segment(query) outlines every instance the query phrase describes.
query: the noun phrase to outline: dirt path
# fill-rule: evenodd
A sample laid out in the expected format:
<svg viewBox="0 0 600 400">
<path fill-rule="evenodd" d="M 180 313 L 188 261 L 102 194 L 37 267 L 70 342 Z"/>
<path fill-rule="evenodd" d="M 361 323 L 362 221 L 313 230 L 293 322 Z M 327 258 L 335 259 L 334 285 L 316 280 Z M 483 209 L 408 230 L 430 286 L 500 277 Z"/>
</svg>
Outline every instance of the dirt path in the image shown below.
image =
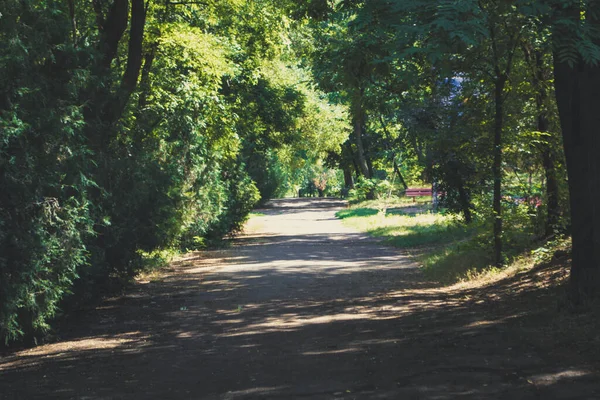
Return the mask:
<svg viewBox="0 0 600 400">
<path fill-rule="evenodd" d="M 59 342 L 5 356 L 0 361 L 0 399 L 61 398 L 98 399 L 548 399 L 600 398 L 598 375 L 587 358 L 530 328 L 541 315 L 529 315 L 521 310 L 468 301 L 423 283 L 416 267 L 404 254 L 344 227 L 333 215 L 343 203 L 330 200 L 279 200 L 252 221 L 248 234 L 239 238 L 231 249 L 191 255 L 178 263 L 162 279 L 137 285 L 127 296 L 106 301 L 98 308 L 79 317 L 62 330 Z"/>
</svg>

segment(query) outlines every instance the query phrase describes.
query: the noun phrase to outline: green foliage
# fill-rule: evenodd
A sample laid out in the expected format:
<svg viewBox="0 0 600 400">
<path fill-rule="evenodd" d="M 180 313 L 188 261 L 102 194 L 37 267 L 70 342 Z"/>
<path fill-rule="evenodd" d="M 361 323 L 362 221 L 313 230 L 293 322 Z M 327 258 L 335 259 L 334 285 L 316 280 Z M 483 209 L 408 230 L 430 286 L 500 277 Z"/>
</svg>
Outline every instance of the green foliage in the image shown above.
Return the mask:
<svg viewBox="0 0 600 400">
<path fill-rule="evenodd" d="M 29 204 L 25 210 L 19 210 L 21 222 L 17 227 L 12 220 L 16 215 L 11 215 L 4 209 L 2 213 L 0 240 L 3 255 L 0 259 L 0 270 L 2 278 L 0 285 L 0 295 L 3 300 L 0 309 L 0 335 L 6 341 L 12 341 L 25 334 L 42 333 L 49 329 L 48 320 L 55 316 L 60 302 L 65 294 L 69 293 L 72 283 L 78 276 L 78 268 L 86 264 L 87 257 L 82 237 L 88 227 L 86 207 L 73 200 L 61 205 L 56 198 L 46 198 L 39 202 Z"/>
<path fill-rule="evenodd" d="M 48 321 L 56 315 L 59 302 L 68 293 L 81 268 L 87 265 L 87 254 L 84 242 L 90 236 L 91 222 L 86 192 L 93 184 L 81 169 L 88 152 L 82 138 L 83 116 L 75 101 L 84 73 L 75 62 L 65 69 L 60 67 L 64 59 L 83 57 L 82 52 L 69 44 L 69 26 L 61 4 L 43 6 L 30 2 L 17 2 L 7 1 L 2 11 L 0 30 L 0 68 L 6 72 L 0 79 L 0 177 L 0 292 L 0 338 L 6 342 L 49 330 Z"/>
<path fill-rule="evenodd" d="M 370 179 L 366 179 L 360 176 L 353 189 L 349 190 L 349 200 L 354 203 L 364 201 L 370 198 L 379 199 L 389 196 L 392 189 L 392 184 L 387 180 L 383 180 L 375 178 Z"/>
<path fill-rule="evenodd" d="M 162 255 L 179 249 L 202 248 L 239 231 L 256 202 L 287 193 L 297 181 L 296 170 L 336 148 L 347 125 L 344 106 L 332 105 L 315 87 L 295 56 L 306 43 L 302 22 L 288 20 L 291 4 L 268 0 L 209 2 L 202 4 L 131 2 L 131 8 L 111 7 L 112 2 L 44 2 L 5 0 L 0 19 L 0 151 L 0 336 L 6 342 L 44 334 L 61 306 L 71 306 L 96 296 L 114 283 L 129 280 L 140 271 L 165 263 Z"/>
</svg>

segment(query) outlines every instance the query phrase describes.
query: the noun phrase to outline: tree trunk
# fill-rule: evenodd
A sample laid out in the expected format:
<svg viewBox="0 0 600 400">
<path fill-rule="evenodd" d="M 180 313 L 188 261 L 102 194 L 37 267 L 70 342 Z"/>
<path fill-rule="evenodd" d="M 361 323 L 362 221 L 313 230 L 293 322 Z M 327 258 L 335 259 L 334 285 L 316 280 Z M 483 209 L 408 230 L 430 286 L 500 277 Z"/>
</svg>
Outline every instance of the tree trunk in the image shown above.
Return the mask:
<svg viewBox="0 0 600 400">
<path fill-rule="evenodd" d="M 363 176 L 368 179 L 372 177 L 371 176 L 369 168 L 365 154 L 365 150 L 363 140 L 363 129 L 365 125 L 366 119 L 366 115 L 362 107 L 361 99 L 355 100 L 356 103 L 353 108 L 354 110 L 354 116 L 353 121 L 355 142 L 357 147 L 357 151 L 358 165 Z"/>
<path fill-rule="evenodd" d="M 361 176 L 361 172 L 359 167 L 356 161 L 356 159 L 357 158 L 353 157 L 352 164 L 353 165 L 356 178 L 357 179 Z"/>
<path fill-rule="evenodd" d="M 344 175 L 344 179 L 345 187 L 349 189 L 351 189 L 355 186 L 354 185 L 352 177 L 352 172 L 349 166 L 344 166 L 343 171 Z"/>
<path fill-rule="evenodd" d="M 572 233 L 572 263 L 569 289 L 571 300 L 577 305 L 585 304 L 589 299 L 600 296 L 600 155 L 600 136 L 597 131 L 600 124 L 600 110 L 597 105 L 597 100 L 600 96 L 600 66 L 579 65 L 574 68 L 559 60 L 559 56 L 555 53 L 555 88 L 564 144 L 569 184 Z"/>
<path fill-rule="evenodd" d="M 471 204 L 469 200 L 469 197 L 463 183 L 462 178 L 458 186 L 459 198 L 460 204 L 466 224 L 470 224 L 472 221 Z"/>
<path fill-rule="evenodd" d="M 74 0 L 68 0 L 69 12 L 69 16 L 71 21 L 72 29 L 72 38 L 74 46 L 77 47 L 77 20 L 75 14 L 75 5 Z"/>
<path fill-rule="evenodd" d="M 503 99 L 504 87 L 507 79 L 506 75 L 501 75 L 496 78 L 494 96 L 495 105 L 494 128 L 493 169 L 492 167 L 493 181 L 493 208 L 494 222 L 493 227 L 494 249 L 494 263 L 498 266 L 503 266 L 502 245 L 502 232 L 503 226 L 501 200 L 502 172 L 502 141 L 503 119 Z"/>
<path fill-rule="evenodd" d="M 572 242 L 572 262 L 569 286 L 570 299 L 576 305 L 586 305 L 589 300 L 600 297 L 600 200 L 600 136 L 597 131 L 600 124 L 600 111 L 597 100 L 600 96 L 600 66 L 586 64 L 580 59 L 570 66 L 560 55 L 567 45 L 572 47 L 573 39 L 578 38 L 576 29 L 570 25 L 561 24 L 556 26 L 553 33 L 554 51 L 554 73 L 556 97 L 563 137 L 568 177 L 570 198 Z M 557 9 L 557 17 L 570 20 L 575 27 L 581 23 L 581 11 L 578 3 L 569 7 Z M 599 3 L 588 3 L 591 8 L 586 15 L 586 22 L 598 27 Z"/>
<path fill-rule="evenodd" d="M 115 123 L 121 116 L 131 95 L 137 86 L 143 59 L 143 43 L 146 14 L 146 10 L 144 4 L 144 0 L 131 0 L 131 14 L 127 62 L 115 100 L 107 103 L 107 109 L 104 114 L 109 126 Z"/>
<path fill-rule="evenodd" d="M 128 4 L 128 0 L 114 0 L 110 8 L 108 15 L 104 18 L 99 2 L 93 1 L 96 13 L 96 19 L 98 23 L 98 28 L 101 34 L 100 49 L 102 56 L 100 64 L 101 68 L 106 70 L 110 68 L 111 64 L 117 53 L 119 43 L 127 27 L 129 9 Z"/>
<path fill-rule="evenodd" d="M 393 164 L 393 168 L 395 172 L 398 176 L 400 181 L 404 188 L 404 189 L 408 189 L 408 186 L 394 158 Z"/>
<path fill-rule="evenodd" d="M 550 140 L 549 139 L 540 143 L 540 149 L 542 157 L 542 163 L 545 173 L 546 183 L 547 213 L 545 227 L 545 233 L 547 237 L 553 234 L 558 224 L 560 215 L 559 202 L 559 188 L 554 157 Z M 535 67 L 533 73 L 533 81 L 536 92 L 537 124 L 537 131 L 544 133 L 549 133 L 549 123 L 548 114 L 545 107 L 548 97 L 548 93 L 545 88 L 545 84 L 549 79 L 549 74 L 548 70 L 544 65 L 543 53 L 539 49 L 533 53 Z M 530 59 L 531 55 L 526 53 Z"/>
<path fill-rule="evenodd" d="M 354 126 L 354 130 L 355 140 L 357 147 L 357 152 L 358 164 L 361 174 L 366 178 L 371 178 L 367 162 L 365 155 L 364 147 L 362 138 L 363 120 L 361 117 L 355 117 Z"/>
<path fill-rule="evenodd" d="M 558 225 L 560 214 L 558 193 L 559 189 L 555 163 L 552 153 L 552 150 L 549 143 L 544 143 L 542 146 L 542 163 L 545 173 L 546 182 L 547 214 L 545 232 L 546 236 L 551 236 Z M 547 118 L 545 122 L 538 122 L 538 129 L 542 132 L 547 132 L 547 130 L 542 130 L 544 126 L 547 128 Z"/>
<path fill-rule="evenodd" d="M 366 154 L 365 153 L 365 157 L 367 164 L 369 172 L 369 176 L 372 177 L 376 176 L 375 175 L 372 160 L 371 158 L 366 156 Z"/>
<path fill-rule="evenodd" d="M 154 43 L 151 47 L 150 51 L 144 55 L 144 61 L 140 79 L 140 91 L 138 103 L 138 108 L 142 111 L 146 106 L 148 97 L 151 89 L 150 74 L 157 49 L 158 49 L 158 43 Z"/>
</svg>

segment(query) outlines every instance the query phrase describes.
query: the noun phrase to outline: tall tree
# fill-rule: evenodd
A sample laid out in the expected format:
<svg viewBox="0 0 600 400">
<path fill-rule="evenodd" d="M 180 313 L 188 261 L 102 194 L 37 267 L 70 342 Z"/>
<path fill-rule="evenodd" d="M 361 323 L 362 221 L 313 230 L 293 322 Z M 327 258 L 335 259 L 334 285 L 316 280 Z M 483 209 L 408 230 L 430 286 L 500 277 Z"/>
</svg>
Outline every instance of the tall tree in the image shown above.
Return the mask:
<svg viewBox="0 0 600 400">
<path fill-rule="evenodd" d="M 582 304 L 593 298 L 600 298 L 600 204 L 597 200 L 600 193 L 600 138 L 598 131 L 600 111 L 596 100 L 600 95 L 600 37 L 597 32 L 600 28 L 600 1 L 575 1 L 567 0 L 559 2 L 549 2 L 553 9 L 554 75 L 557 102 L 563 137 L 568 174 L 571 210 L 571 227 L 573 246 L 573 257 L 570 280 L 570 295 L 575 304 Z"/>
</svg>

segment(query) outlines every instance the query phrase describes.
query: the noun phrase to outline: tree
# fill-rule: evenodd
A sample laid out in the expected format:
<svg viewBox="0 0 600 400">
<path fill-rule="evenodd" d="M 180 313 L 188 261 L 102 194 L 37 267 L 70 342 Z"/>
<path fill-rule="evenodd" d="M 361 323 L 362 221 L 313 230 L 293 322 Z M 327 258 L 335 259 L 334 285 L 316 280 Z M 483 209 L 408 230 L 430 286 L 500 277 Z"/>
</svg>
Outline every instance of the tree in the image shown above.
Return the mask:
<svg viewBox="0 0 600 400">
<path fill-rule="evenodd" d="M 570 296 L 575 304 L 582 304 L 600 295 L 600 203 L 596 200 L 600 194 L 600 137 L 597 133 L 599 111 L 596 106 L 596 100 L 600 94 L 600 59 L 599 52 L 600 38 L 596 33 L 600 25 L 600 3 L 593 1 L 563 1 L 559 2 L 548 2 L 553 9 L 554 80 L 567 166 L 571 209 L 571 229 L 573 245 L 573 258 L 570 279 Z"/>
</svg>

